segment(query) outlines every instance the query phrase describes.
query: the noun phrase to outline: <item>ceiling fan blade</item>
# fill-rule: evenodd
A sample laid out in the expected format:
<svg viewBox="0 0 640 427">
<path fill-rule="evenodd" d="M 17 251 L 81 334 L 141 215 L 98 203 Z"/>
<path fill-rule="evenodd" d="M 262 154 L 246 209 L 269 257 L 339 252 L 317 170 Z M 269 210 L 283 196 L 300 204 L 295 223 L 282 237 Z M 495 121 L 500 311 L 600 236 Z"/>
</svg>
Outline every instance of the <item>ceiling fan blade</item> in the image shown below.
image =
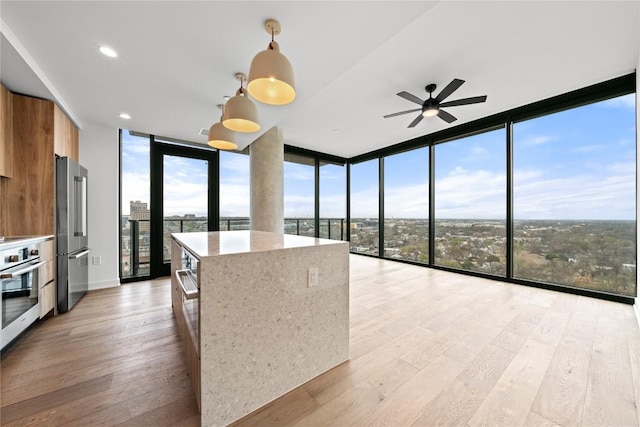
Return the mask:
<svg viewBox="0 0 640 427">
<path fill-rule="evenodd" d="M 421 105 L 425 102 L 416 96 L 404 91 L 401 92 L 397 93 L 397 95 L 405 99 L 418 104 Z"/>
<path fill-rule="evenodd" d="M 454 121 L 458 119 L 449 113 L 441 109 L 440 109 L 437 115 L 442 119 L 448 123 L 452 123 Z"/>
<path fill-rule="evenodd" d="M 480 96 L 460 99 L 443 103 L 440 104 L 440 107 L 446 107 L 466 105 L 485 102 L 487 98 L 486 94 L 485 96 Z"/>
<path fill-rule="evenodd" d="M 420 114 L 409 124 L 408 128 L 412 128 L 416 126 L 423 118 L 423 116 L 424 115 Z"/>
<path fill-rule="evenodd" d="M 421 108 L 417 108 L 417 109 L 408 110 L 394 113 L 383 116 L 385 118 L 389 118 L 405 114 L 418 111 L 421 111 Z"/>
<path fill-rule="evenodd" d="M 439 102 L 443 101 L 445 99 L 449 96 L 462 85 L 465 81 L 459 79 L 455 79 L 445 87 L 438 95 L 435 99 Z"/>
</svg>

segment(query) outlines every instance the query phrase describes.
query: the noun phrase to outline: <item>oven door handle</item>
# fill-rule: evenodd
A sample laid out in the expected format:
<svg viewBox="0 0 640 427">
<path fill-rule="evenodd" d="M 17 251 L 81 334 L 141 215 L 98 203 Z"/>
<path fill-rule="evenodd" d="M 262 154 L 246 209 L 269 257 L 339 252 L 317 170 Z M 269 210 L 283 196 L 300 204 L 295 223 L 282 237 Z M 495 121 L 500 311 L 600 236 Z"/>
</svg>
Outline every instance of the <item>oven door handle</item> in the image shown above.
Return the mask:
<svg viewBox="0 0 640 427">
<path fill-rule="evenodd" d="M 46 264 L 46 260 L 41 261 L 34 263 L 28 265 L 28 266 L 24 267 L 12 272 L 7 272 L 0 274 L 0 279 L 13 279 L 17 277 L 30 272 Z"/>
<path fill-rule="evenodd" d="M 195 299 L 199 297 L 199 290 L 197 286 L 190 277 L 187 270 L 176 270 L 175 273 L 176 278 L 181 288 L 185 298 L 188 300 Z M 182 277 L 187 278 L 183 281 Z"/>
</svg>

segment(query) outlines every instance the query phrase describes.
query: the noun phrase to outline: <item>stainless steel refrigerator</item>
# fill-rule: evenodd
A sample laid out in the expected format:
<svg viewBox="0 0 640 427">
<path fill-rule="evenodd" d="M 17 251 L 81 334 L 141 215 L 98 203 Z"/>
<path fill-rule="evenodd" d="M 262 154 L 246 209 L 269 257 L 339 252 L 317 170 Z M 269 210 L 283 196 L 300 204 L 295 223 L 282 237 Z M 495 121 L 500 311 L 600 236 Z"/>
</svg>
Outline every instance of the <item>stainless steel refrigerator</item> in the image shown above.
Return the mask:
<svg viewBox="0 0 640 427">
<path fill-rule="evenodd" d="M 87 217 L 87 199 L 88 173 L 86 169 L 68 157 L 56 158 L 56 216 L 57 308 L 59 313 L 65 312 L 71 309 L 88 290 L 88 276 L 89 254 L 91 250 L 88 246 Z"/>
</svg>

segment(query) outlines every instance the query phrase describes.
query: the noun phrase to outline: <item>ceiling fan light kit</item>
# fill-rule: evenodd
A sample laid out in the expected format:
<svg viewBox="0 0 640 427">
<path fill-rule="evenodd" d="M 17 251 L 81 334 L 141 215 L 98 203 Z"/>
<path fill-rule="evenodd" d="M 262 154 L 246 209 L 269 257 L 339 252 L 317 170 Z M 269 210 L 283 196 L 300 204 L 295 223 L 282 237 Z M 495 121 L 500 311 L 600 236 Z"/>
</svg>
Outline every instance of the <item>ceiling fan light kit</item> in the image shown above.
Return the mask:
<svg viewBox="0 0 640 427">
<path fill-rule="evenodd" d="M 442 102 L 463 84 L 465 80 L 455 79 L 450 83 L 434 98 L 432 95 L 437 86 L 433 84 L 426 85 L 425 89 L 429 94 L 429 98 L 424 101 L 416 96 L 404 91 L 397 93 L 397 95 L 407 100 L 421 105 L 421 108 L 408 110 L 390 114 L 384 116 L 384 118 L 389 118 L 417 111 L 422 111 L 409 125 L 409 128 L 415 127 L 423 118 L 437 116 L 449 124 L 458 119 L 441 108 L 448 107 L 459 106 L 485 102 L 487 98 L 486 95 L 455 100 L 447 102 Z"/>
<path fill-rule="evenodd" d="M 265 22 L 265 29 L 272 37 L 271 41 L 266 49 L 256 54 L 251 63 L 247 88 L 250 95 L 258 101 L 266 104 L 279 106 L 289 104 L 295 99 L 296 95 L 293 70 L 289 61 L 280 51 L 279 44 L 274 41 L 274 35 L 280 34 L 281 30 L 281 24 L 276 20 L 270 19 Z"/>
<path fill-rule="evenodd" d="M 219 103 L 218 107 L 222 110 L 222 115 L 219 122 L 214 123 L 209 129 L 208 140 L 208 145 L 214 148 L 228 150 L 233 150 L 238 147 L 235 141 L 235 134 L 230 130 L 223 126 L 222 121 L 224 113 L 224 105 Z"/>
<path fill-rule="evenodd" d="M 236 73 L 235 77 L 241 82 L 240 88 L 237 90 L 236 95 L 228 100 L 224 111 L 222 123 L 227 129 L 239 132 L 248 133 L 260 130 L 257 107 L 247 96 L 243 87 L 243 83 L 246 79 L 246 75 L 242 73 Z"/>
</svg>

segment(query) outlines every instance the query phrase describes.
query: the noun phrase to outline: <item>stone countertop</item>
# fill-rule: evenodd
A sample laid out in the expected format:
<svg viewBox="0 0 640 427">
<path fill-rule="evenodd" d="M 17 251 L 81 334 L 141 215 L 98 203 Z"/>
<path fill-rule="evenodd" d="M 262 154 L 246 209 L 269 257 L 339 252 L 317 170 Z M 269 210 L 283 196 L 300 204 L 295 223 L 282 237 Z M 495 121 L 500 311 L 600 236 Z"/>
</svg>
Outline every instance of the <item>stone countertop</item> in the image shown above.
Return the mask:
<svg viewBox="0 0 640 427">
<path fill-rule="evenodd" d="M 4 237 L 4 240 L 0 240 L 0 248 L 2 250 L 20 246 L 28 245 L 41 242 L 55 238 L 53 235 L 43 235 L 41 236 L 20 236 Z"/>
<path fill-rule="evenodd" d="M 216 256 L 269 251 L 314 246 L 320 246 L 346 243 L 341 241 L 259 231 L 251 230 L 244 230 L 240 231 L 203 232 L 181 233 L 172 234 L 174 239 L 199 259 Z"/>
</svg>

